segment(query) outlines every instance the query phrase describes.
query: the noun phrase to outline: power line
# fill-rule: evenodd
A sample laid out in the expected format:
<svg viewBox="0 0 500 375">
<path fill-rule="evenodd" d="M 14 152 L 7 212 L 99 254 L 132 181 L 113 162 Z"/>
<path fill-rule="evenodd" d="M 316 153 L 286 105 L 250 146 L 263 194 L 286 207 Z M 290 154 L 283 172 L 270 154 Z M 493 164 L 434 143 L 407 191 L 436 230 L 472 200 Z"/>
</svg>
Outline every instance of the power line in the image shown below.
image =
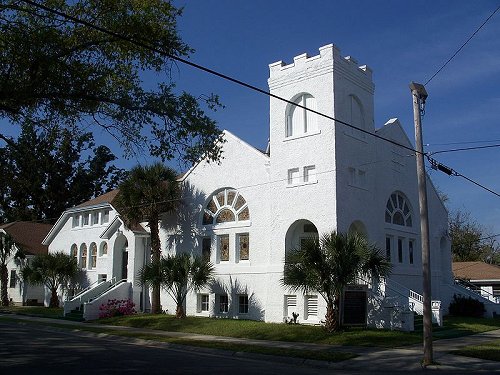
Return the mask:
<svg viewBox="0 0 500 375">
<path fill-rule="evenodd" d="M 128 37 L 86 21 L 30 0 L 21 0 L 24 2 L 38 8 L 54 14 L 76 23 L 115 37 L 151 51 L 170 58 L 174 60 L 229 81 L 252 90 L 316 114 L 320 116 L 339 123 L 356 130 L 410 151 L 417 154 L 421 153 L 411 147 L 404 145 L 390 139 L 340 120 L 326 114 L 322 113 L 269 92 L 230 76 L 171 54 L 165 51 L 143 41 Z M 475 181 L 455 172 L 455 176 L 460 176 L 494 194 L 500 197 L 499 194 Z M 494 12 L 469 39 L 469 41 L 500 8 L 500 5 Z M 439 73 L 444 67 L 460 50 L 450 59 L 431 79 Z M 433 159 L 434 163 L 442 165 Z M 432 159 L 426 155 L 430 161 Z"/>
<path fill-rule="evenodd" d="M 458 142 L 438 143 L 428 143 L 423 146 L 429 147 L 432 146 L 440 146 L 457 145 L 474 144 L 481 143 L 485 143 L 500 142 L 500 139 L 494 139 L 492 140 L 482 140 L 470 141 Z"/>
<path fill-rule="evenodd" d="M 462 45 L 441 67 L 430 77 L 424 85 L 425 86 L 431 82 L 433 78 L 435 78 L 451 61 L 468 43 L 485 25 L 495 14 L 500 8 L 500 6 L 498 6 L 490 15 L 474 32 Z"/>
<path fill-rule="evenodd" d="M 433 155 L 441 153 L 456 152 L 461 151 L 480 150 L 480 149 L 495 148 L 500 147 L 500 144 L 493 144 L 495 145 L 480 146 L 472 147 L 460 148 L 444 150 L 441 150 L 428 153 L 429 155 Z"/>
</svg>

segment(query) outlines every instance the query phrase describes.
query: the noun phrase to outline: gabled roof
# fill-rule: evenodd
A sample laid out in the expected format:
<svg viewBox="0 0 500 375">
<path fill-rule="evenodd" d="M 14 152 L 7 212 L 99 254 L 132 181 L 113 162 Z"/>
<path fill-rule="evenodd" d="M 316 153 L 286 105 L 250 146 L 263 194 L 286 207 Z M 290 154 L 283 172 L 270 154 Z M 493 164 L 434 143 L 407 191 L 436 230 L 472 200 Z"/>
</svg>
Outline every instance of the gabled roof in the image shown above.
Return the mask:
<svg viewBox="0 0 500 375">
<path fill-rule="evenodd" d="M 267 161 L 269 160 L 269 154 L 252 146 L 227 130 L 223 130 L 223 136 L 226 141 L 232 141 L 237 142 L 247 149 L 251 152 Z M 196 163 L 188 170 L 179 176 L 178 179 L 180 181 L 184 181 L 191 173 L 195 168 L 207 159 L 203 158 Z"/>
<path fill-rule="evenodd" d="M 47 254 L 48 252 L 48 246 L 42 244 L 43 240 L 52 228 L 52 225 L 32 222 L 20 221 L 9 223 L 0 226 L 0 230 L 11 235 L 14 239 L 17 246 L 28 255 Z"/>
<path fill-rule="evenodd" d="M 495 265 L 488 264 L 480 261 L 475 261 L 473 262 L 453 262 L 452 267 L 455 278 L 464 279 L 473 281 L 488 280 L 496 280 L 500 281 L 500 267 Z"/>
<path fill-rule="evenodd" d="M 118 195 L 119 189 L 116 189 L 96 197 L 77 206 L 75 207 L 78 208 L 92 206 L 101 204 L 106 203 L 112 204 L 117 195 Z"/>
</svg>

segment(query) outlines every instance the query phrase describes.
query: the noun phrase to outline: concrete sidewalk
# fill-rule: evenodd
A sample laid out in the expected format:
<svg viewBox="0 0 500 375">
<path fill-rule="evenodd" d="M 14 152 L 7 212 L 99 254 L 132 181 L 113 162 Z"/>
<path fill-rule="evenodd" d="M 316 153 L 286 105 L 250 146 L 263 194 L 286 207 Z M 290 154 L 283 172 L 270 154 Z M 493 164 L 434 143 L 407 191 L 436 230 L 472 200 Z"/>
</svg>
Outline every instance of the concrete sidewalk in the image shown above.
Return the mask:
<svg viewBox="0 0 500 375">
<path fill-rule="evenodd" d="M 358 347 L 329 345 L 306 343 L 259 340 L 175 332 L 169 332 L 156 330 L 78 322 L 13 314 L 0 314 L 0 316 L 4 316 L 18 320 L 61 325 L 78 329 L 84 327 L 155 335 L 201 341 L 221 342 L 282 348 L 316 350 L 328 350 L 355 353 L 359 356 L 353 359 L 335 363 L 294 358 L 285 358 L 259 354 L 234 352 L 223 350 L 199 348 L 195 350 L 243 357 L 293 363 L 306 366 L 323 367 L 357 373 L 375 373 L 379 372 L 392 373 L 401 373 L 406 372 L 419 373 L 438 372 L 458 374 L 467 374 L 471 372 L 494 373 L 500 373 L 500 362 L 483 360 L 455 355 L 450 352 L 464 346 L 475 345 L 494 340 L 500 340 L 500 329 L 479 334 L 457 338 L 437 340 L 433 342 L 434 359 L 437 364 L 422 368 L 421 363 L 423 352 L 421 345 L 387 349 L 375 347 Z M 130 341 L 134 340 L 128 337 L 123 339 Z M 144 340 L 137 340 L 139 344 Z"/>
</svg>

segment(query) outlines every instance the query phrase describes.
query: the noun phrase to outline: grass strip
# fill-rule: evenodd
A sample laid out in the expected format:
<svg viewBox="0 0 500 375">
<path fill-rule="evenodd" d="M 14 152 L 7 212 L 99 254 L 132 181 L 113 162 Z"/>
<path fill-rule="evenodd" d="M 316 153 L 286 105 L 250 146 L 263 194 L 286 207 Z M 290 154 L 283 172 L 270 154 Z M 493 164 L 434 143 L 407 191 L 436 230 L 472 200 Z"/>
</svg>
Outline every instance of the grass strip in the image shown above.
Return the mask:
<svg viewBox="0 0 500 375">
<path fill-rule="evenodd" d="M 495 341 L 490 341 L 483 344 L 472 346 L 467 346 L 458 350 L 453 351 L 452 354 L 455 354 L 470 357 L 488 360 L 496 361 L 500 361 L 500 340 L 493 340 Z"/>
</svg>

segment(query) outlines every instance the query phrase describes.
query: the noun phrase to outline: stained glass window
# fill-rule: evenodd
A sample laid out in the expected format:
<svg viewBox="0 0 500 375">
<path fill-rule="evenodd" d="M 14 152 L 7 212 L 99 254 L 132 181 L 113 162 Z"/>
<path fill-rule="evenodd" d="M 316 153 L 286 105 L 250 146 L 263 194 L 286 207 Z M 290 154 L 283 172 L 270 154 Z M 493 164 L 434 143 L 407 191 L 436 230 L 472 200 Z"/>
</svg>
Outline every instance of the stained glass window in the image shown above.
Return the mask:
<svg viewBox="0 0 500 375">
<path fill-rule="evenodd" d="M 219 238 L 219 242 L 220 260 L 223 261 L 229 261 L 229 235 L 220 235 Z"/>
<path fill-rule="evenodd" d="M 80 264 L 81 268 L 86 268 L 87 266 L 87 248 L 86 244 L 82 244 L 81 247 L 81 262 Z"/>
<path fill-rule="evenodd" d="M 397 225 L 411 227 L 412 225 L 412 215 L 409 203 L 408 203 L 406 198 L 403 194 L 399 192 L 394 192 L 390 197 L 386 204 L 385 217 L 385 222 Z"/>
<path fill-rule="evenodd" d="M 249 260 L 249 234 L 247 233 L 245 234 L 239 234 L 239 256 L 240 260 Z"/>
<path fill-rule="evenodd" d="M 245 199 L 234 189 L 225 189 L 210 197 L 203 211 L 202 224 L 205 225 L 210 225 L 238 221 L 243 221 L 250 220 L 249 208 L 248 207 Z"/>
<path fill-rule="evenodd" d="M 91 255 L 90 262 L 90 268 L 94 268 L 96 267 L 97 255 L 97 247 L 95 243 L 92 243 L 90 246 L 90 257 Z"/>
</svg>

